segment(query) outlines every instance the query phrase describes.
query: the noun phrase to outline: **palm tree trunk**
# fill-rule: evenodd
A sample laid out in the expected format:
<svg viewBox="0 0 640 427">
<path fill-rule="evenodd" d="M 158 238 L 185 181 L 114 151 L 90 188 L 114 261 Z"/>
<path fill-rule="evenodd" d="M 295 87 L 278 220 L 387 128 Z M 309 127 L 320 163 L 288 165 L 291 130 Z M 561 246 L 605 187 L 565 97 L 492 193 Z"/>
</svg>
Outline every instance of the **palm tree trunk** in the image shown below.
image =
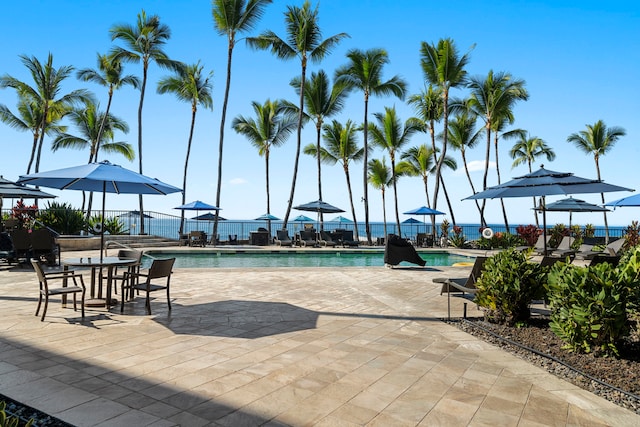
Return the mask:
<svg viewBox="0 0 640 427">
<path fill-rule="evenodd" d="M 466 175 L 471 187 L 473 194 L 476 194 L 476 190 L 470 175 L 466 158 L 466 154 L 464 149 L 461 150 L 461 155 L 463 162 Z M 486 226 L 486 222 L 484 219 L 483 212 L 477 199 L 474 200 L 474 201 L 479 212 L 480 218 L 481 226 Z"/>
<path fill-rule="evenodd" d="M 138 111 L 138 149 L 139 169 L 139 173 L 142 174 L 143 173 L 143 169 L 142 142 L 142 114 L 147 78 L 148 64 L 146 60 L 145 60 L 143 68 L 143 80 L 141 88 L 141 93 Z M 143 198 L 142 194 L 139 194 L 139 224 L 140 222 L 139 234 L 145 234 L 144 219 L 144 215 Z"/>
<path fill-rule="evenodd" d="M 363 158 L 364 162 L 363 171 L 363 193 L 365 217 L 365 231 L 368 245 L 372 245 L 371 233 L 369 219 L 368 189 L 368 175 L 367 171 L 368 167 L 368 102 L 369 94 L 365 90 L 364 99 L 364 126 L 363 130 L 364 146 L 364 154 Z M 386 218 L 385 220 L 385 235 L 386 233 Z"/>
<path fill-rule="evenodd" d="M 317 143 L 316 150 L 317 168 L 318 190 L 319 200 L 323 199 L 322 195 L 321 172 L 321 158 L 320 153 L 321 131 L 322 121 L 318 120 L 316 127 L 317 133 Z M 323 214 L 321 211 L 319 215 L 320 219 L 320 230 L 323 230 Z"/>
<path fill-rule="evenodd" d="M 218 167 L 216 194 L 216 202 L 215 206 L 220 207 L 221 195 L 222 170 L 223 156 L 224 130 L 230 90 L 231 78 L 231 70 L 234 41 L 233 37 L 230 36 L 228 47 L 228 58 L 227 63 L 225 91 L 222 109 L 219 133 Z M 213 229 L 213 237 L 217 236 L 219 216 L 219 210 L 216 210 Z"/>
<path fill-rule="evenodd" d="M 387 230 L 386 209 L 385 194 L 384 185 L 383 185 L 381 190 L 382 198 L 383 218 L 384 237 L 386 242 L 386 240 L 388 236 Z"/>
<path fill-rule="evenodd" d="M 350 180 L 350 176 L 348 166 L 349 165 L 345 164 L 343 166 L 345 173 L 346 180 L 347 184 L 350 203 L 354 224 L 354 229 L 355 239 L 358 240 L 359 238 L 358 228 L 356 216 L 355 208 L 353 200 L 353 195 Z"/>
<path fill-rule="evenodd" d="M 456 226 L 456 222 L 453 209 L 450 200 L 445 184 L 444 180 L 442 180 L 442 187 L 445 197 L 449 210 L 453 226 Z"/>
<path fill-rule="evenodd" d="M 269 151 L 268 148 L 265 152 L 265 168 L 266 202 L 266 209 L 267 214 L 270 214 L 270 183 L 269 179 L 270 173 L 269 155 Z M 269 225 L 269 229 L 271 233 L 270 223 L 270 220 L 268 221 Z"/>
<path fill-rule="evenodd" d="M 490 122 L 486 122 L 485 129 L 487 140 L 485 155 L 485 166 L 483 178 L 483 191 L 487 189 L 487 182 L 490 157 L 491 139 Z M 484 217 L 484 212 L 486 205 L 486 199 L 482 199 L 481 208 L 481 219 L 485 218 Z"/>
<path fill-rule="evenodd" d="M 89 163 L 93 161 L 97 162 L 98 158 L 98 152 L 104 128 L 110 109 L 112 103 L 113 89 L 113 85 L 111 85 L 109 92 L 107 107 L 100 126 L 96 139 L 96 145 L 95 154 L 92 156 L 90 156 Z M 94 192 L 90 192 L 87 205 L 87 211 L 90 212 L 92 207 L 93 193 Z M 182 227 L 180 231 L 182 233 Z M 83 199 L 84 201 L 84 194 Z"/>
<path fill-rule="evenodd" d="M 185 160 L 183 176 L 182 197 L 182 204 L 183 206 L 186 202 L 187 174 L 193 135 L 194 131 L 196 116 L 197 109 L 195 101 L 192 106 L 192 119 L 191 123 L 186 155 Z M 185 212 L 184 208 L 181 211 L 181 221 L 180 226 L 179 233 L 182 234 L 184 230 Z"/>
<path fill-rule="evenodd" d="M 427 207 L 430 207 L 430 200 L 428 192 L 428 176 L 426 175 L 422 177 L 423 179 L 424 188 L 425 192 Z"/>
<path fill-rule="evenodd" d="M 398 230 L 398 234 L 401 235 L 400 228 L 399 211 L 398 207 L 397 186 L 395 171 L 395 152 L 390 152 L 391 163 L 392 173 L 392 178 L 394 193 L 394 204 L 396 220 L 396 225 Z"/>
<path fill-rule="evenodd" d="M 436 180 L 434 188 L 434 204 L 433 208 L 437 210 L 437 202 L 441 179 L 441 175 L 442 165 L 446 156 L 447 145 L 448 141 L 448 87 L 444 87 L 443 90 L 443 139 L 442 150 L 438 159 L 436 166 Z M 435 219 L 433 219 L 432 222 L 434 233 L 434 240 L 435 238 Z"/>
<path fill-rule="evenodd" d="M 609 244 L 609 233 L 607 216 L 605 211 L 603 213 L 605 229 L 605 244 Z M 594 156 L 596 166 L 597 174 L 597 178 L 600 182 L 601 178 L 601 175 L 599 165 L 599 159 L 598 154 Z M 605 198 L 604 193 L 601 193 L 601 201 L 604 206 L 605 203 Z"/>
<path fill-rule="evenodd" d="M 295 191 L 301 147 L 301 138 L 302 122 L 304 111 L 304 91 L 306 72 L 306 58 L 303 58 L 302 62 L 302 66 L 300 88 L 299 111 L 297 129 L 297 138 L 296 153 L 294 163 L 294 168 L 290 193 L 287 209 L 282 227 L 286 228 L 288 220 L 292 207 Z"/>
<path fill-rule="evenodd" d="M 496 163 L 497 181 L 498 185 L 501 185 L 501 180 L 499 164 L 498 147 L 498 134 L 496 131 L 494 138 L 494 143 Z M 509 233 L 510 231 L 506 211 L 502 197 L 500 200 L 506 232 Z"/>
<path fill-rule="evenodd" d="M 29 174 L 32 166 L 34 162 L 38 144 L 39 136 L 39 132 L 35 132 L 33 140 L 33 144 L 30 158 L 27 169 L 26 174 Z"/>
</svg>

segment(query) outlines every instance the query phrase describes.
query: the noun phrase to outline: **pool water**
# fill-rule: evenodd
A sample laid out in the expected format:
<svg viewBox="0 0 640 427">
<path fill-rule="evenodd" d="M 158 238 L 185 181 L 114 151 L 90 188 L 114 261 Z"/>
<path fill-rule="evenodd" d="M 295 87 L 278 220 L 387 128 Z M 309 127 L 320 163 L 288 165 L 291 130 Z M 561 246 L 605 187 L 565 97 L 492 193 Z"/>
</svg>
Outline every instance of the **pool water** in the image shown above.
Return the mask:
<svg viewBox="0 0 640 427">
<path fill-rule="evenodd" d="M 248 268 L 271 267 L 293 267 L 297 268 L 312 267 L 350 267 L 383 266 L 384 253 L 379 251 L 373 252 L 352 252 L 348 251 L 328 252 L 313 252 L 305 253 L 288 251 L 263 253 L 247 252 L 221 252 L 199 253 L 169 252 L 149 252 L 148 255 L 158 258 L 176 257 L 175 268 Z M 441 252 L 421 252 L 420 256 L 427 262 L 426 266 L 450 266 L 455 263 L 473 261 L 473 258 Z M 150 257 L 143 257 L 143 267 L 147 268 L 151 263 Z M 415 266 L 415 264 L 401 261 L 400 266 Z"/>
</svg>

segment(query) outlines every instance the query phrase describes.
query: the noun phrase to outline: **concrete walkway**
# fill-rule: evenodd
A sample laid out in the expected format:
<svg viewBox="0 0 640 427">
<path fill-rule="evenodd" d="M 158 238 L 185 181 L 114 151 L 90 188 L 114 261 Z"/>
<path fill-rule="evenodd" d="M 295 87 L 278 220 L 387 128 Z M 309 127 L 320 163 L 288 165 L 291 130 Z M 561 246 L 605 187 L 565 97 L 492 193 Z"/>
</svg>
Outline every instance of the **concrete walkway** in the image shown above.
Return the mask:
<svg viewBox="0 0 640 427">
<path fill-rule="evenodd" d="M 469 267 L 383 268 L 175 269 L 172 281 L 173 310 L 169 313 L 162 293 L 152 300 L 153 316 L 145 315 L 143 297 L 126 304 L 125 311 L 88 308 L 84 322 L 70 305 L 64 309 L 55 298 L 43 323 L 34 315 L 37 299 L 37 283 L 34 271 L 26 267 L 0 271 L 0 393 L 79 426 L 369 426 L 640 426 L 640 416 L 559 379 L 526 362 L 438 320 L 446 316 L 447 298 L 439 294 L 440 286 L 431 282 L 434 277 L 468 275 Z M 451 313 L 460 317 L 464 300 L 454 296 Z M 469 315 L 480 315 L 472 303 L 468 303 Z"/>
</svg>

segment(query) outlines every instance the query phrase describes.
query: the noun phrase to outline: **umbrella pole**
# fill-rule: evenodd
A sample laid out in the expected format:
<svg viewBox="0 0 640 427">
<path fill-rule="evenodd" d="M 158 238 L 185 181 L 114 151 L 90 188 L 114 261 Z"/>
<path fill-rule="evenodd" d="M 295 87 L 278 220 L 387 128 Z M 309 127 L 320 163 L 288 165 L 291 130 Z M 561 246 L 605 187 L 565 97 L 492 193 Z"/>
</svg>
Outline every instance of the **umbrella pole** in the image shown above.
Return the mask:
<svg viewBox="0 0 640 427">
<path fill-rule="evenodd" d="M 103 260 L 104 240 L 104 221 L 105 211 L 106 189 L 106 181 L 103 181 L 102 209 L 101 222 L 101 233 L 100 238 L 101 236 L 100 249 L 100 258 L 101 264 Z"/>
<path fill-rule="evenodd" d="M 546 215 L 545 196 L 541 196 L 541 204 L 543 216 L 543 228 L 544 252 L 543 252 L 546 257 L 547 254 L 547 237 L 546 239 L 547 234 Z"/>
</svg>

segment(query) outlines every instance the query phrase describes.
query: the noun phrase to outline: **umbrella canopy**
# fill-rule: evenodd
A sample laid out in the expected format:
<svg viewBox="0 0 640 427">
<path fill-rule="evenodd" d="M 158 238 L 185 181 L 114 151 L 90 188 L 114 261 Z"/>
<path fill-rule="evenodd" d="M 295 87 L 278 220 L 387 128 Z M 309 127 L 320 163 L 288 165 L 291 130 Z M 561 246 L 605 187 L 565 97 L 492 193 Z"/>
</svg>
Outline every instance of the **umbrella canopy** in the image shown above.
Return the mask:
<svg viewBox="0 0 640 427">
<path fill-rule="evenodd" d="M 425 234 L 426 232 L 426 221 L 424 221 L 426 215 L 434 216 L 437 215 L 444 215 L 445 213 L 429 208 L 425 206 L 421 206 L 421 207 L 405 212 L 404 213 L 404 214 L 409 215 L 422 215 L 423 217 L 423 221 L 425 224 Z"/>
<path fill-rule="evenodd" d="M 32 198 L 36 199 L 45 198 L 55 198 L 57 196 L 46 193 L 38 189 L 25 186 L 6 179 L 0 176 L 0 209 L 2 209 L 2 204 L 3 198 L 19 199 L 26 198 Z"/>
<path fill-rule="evenodd" d="M 300 205 L 294 207 L 294 209 L 305 211 L 315 212 L 320 213 L 340 213 L 345 211 L 321 200 L 315 201 Z"/>
<path fill-rule="evenodd" d="M 304 215 L 300 215 L 293 219 L 293 221 L 306 222 L 314 221 L 313 219 L 308 217 Z"/>
<path fill-rule="evenodd" d="M 130 211 L 123 214 L 118 215 L 118 217 L 124 218 L 129 217 L 140 217 L 140 211 L 134 210 L 135 211 Z M 150 215 L 146 214 L 143 213 L 142 217 L 145 219 L 149 219 L 154 218 Z"/>
<path fill-rule="evenodd" d="M 268 213 L 266 213 L 254 219 L 257 220 L 265 220 L 269 221 L 274 220 L 280 220 L 280 218 Z"/>
<path fill-rule="evenodd" d="M 331 220 L 332 222 L 347 223 L 353 223 L 353 220 L 350 219 L 343 216 L 337 216 Z"/>
<path fill-rule="evenodd" d="M 199 200 L 198 200 L 191 202 L 174 208 L 174 209 L 185 210 L 197 210 L 195 211 L 204 210 L 219 210 L 221 209 L 217 207 L 206 203 Z"/>
<path fill-rule="evenodd" d="M 572 197 L 562 199 L 545 205 L 544 208 L 541 206 L 535 209 L 539 211 L 544 209 L 546 211 L 565 212 L 569 212 L 569 230 L 571 230 L 572 216 L 572 212 L 605 212 L 609 210 L 604 207 L 586 202 Z"/>
<path fill-rule="evenodd" d="M 502 184 L 492 187 L 468 197 L 462 200 L 522 197 L 541 196 L 541 209 L 543 213 L 543 232 L 545 239 L 544 251 L 546 254 L 546 211 L 544 197 L 548 195 L 563 194 L 576 194 L 599 193 L 621 191 L 634 191 L 631 189 L 606 183 L 602 181 L 578 177 L 571 173 L 558 172 L 547 170 L 542 165 L 539 170 L 522 176 Z"/>
<path fill-rule="evenodd" d="M 627 207 L 640 206 L 640 194 L 636 194 L 631 196 L 606 203 L 605 206 L 610 206 L 615 208 L 618 207 Z"/>
<path fill-rule="evenodd" d="M 418 220 L 414 218 L 410 218 L 403 221 L 402 224 L 412 224 L 410 225 L 417 224 L 423 224 L 423 222 Z"/>
<path fill-rule="evenodd" d="M 96 163 L 91 163 L 83 165 L 21 176 L 17 183 L 22 184 L 29 184 L 60 189 L 71 189 L 76 190 L 102 192 L 102 230 L 104 230 L 105 193 L 132 194 L 159 194 L 164 195 L 180 191 L 182 189 L 113 164 L 107 161 Z M 101 233 L 101 260 L 103 256 L 104 233 Z"/>
<path fill-rule="evenodd" d="M 199 220 L 214 221 L 215 219 L 215 214 L 211 213 L 206 213 L 204 214 L 194 217 L 190 219 Z M 225 220 L 227 219 L 220 216 L 218 216 L 218 220 Z"/>
</svg>

